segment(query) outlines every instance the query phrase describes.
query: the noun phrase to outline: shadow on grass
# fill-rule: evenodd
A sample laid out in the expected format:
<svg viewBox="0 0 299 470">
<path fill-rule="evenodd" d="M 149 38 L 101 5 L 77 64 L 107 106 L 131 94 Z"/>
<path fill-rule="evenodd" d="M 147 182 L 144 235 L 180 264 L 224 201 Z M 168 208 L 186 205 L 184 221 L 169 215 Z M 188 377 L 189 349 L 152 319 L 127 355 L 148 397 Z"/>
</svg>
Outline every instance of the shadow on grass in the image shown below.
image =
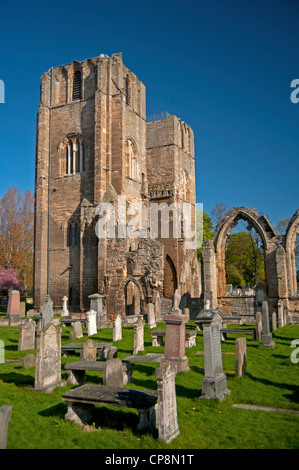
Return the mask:
<svg viewBox="0 0 299 470">
<path fill-rule="evenodd" d="M 13 372 L 9 372 L 11 373 L 4 374 L 0 374 L 0 380 L 4 380 L 2 381 L 8 383 L 13 383 L 17 386 L 30 385 L 34 385 L 34 377 L 30 376 L 31 375 L 20 374 Z"/>
<path fill-rule="evenodd" d="M 299 392 L 298 385 L 291 385 L 291 384 L 275 382 L 264 378 L 255 377 L 250 373 L 246 372 L 246 375 L 251 379 L 256 382 L 260 382 L 267 386 L 272 386 L 277 387 L 281 389 L 282 388 L 289 390 L 291 393 L 287 395 L 283 395 L 295 403 L 299 403 Z"/>
</svg>

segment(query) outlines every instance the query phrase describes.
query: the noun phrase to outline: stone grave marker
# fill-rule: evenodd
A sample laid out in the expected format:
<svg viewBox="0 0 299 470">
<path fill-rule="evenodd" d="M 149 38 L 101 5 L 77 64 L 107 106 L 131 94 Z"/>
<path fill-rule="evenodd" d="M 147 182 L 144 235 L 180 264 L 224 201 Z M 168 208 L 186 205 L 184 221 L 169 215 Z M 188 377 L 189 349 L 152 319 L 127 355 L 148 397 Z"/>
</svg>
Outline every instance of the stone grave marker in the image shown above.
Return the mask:
<svg viewBox="0 0 299 470">
<path fill-rule="evenodd" d="M 235 344 L 235 375 L 238 377 L 245 375 L 246 371 L 247 357 L 247 342 L 245 337 L 240 337 L 236 339 Z"/>
<path fill-rule="evenodd" d="M 117 358 L 113 358 L 115 359 L 110 359 L 105 362 L 105 365 L 103 371 L 103 385 L 113 386 L 118 387 L 122 387 L 123 385 L 123 365 L 121 359 Z"/>
<path fill-rule="evenodd" d="M 189 371 L 188 359 L 185 353 L 185 324 L 189 319 L 189 315 L 183 315 L 179 307 L 181 297 L 177 288 L 173 297 L 173 306 L 171 312 L 165 315 L 164 319 L 166 323 L 165 344 L 163 361 L 165 360 L 177 365 L 177 372 Z"/>
<path fill-rule="evenodd" d="M 283 301 L 280 299 L 277 304 L 278 310 L 278 325 L 280 328 L 284 326 L 284 308 Z"/>
<path fill-rule="evenodd" d="M 261 346 L 274 348 L 276 343 L 272 341 L 272 333 L 270 332 L 269 321 L 268 302 L 263 300 L 262 305 L 262 341 Z"/>
<path fill-rule="evenodd" d="M 80 351 L 80 360 L 87 361 L 96 361 L 97 357 L 97 345 L 92 339 L 88 339 L 84 344 L 83 342 L 82 348 Z"/>
<path fill-rule="evenodd" d="M 3 363 L 5 363 L 5 348 L 4 341 L 2 340 L 0 340 L 0 364 Z"/>
<path fill-rule="evenodd" d="M 76 320 L 73 324 L 73 329 L 75 332 L 75 336 L 74 340 L 75 338 L 79 339 L 77 338 L 82 338 L 83 336 L 83 332 L 81 322 L 77 321 Z"/>
<path fill-rule="evenodd" d="M 121 315 L 118 314 L 114 317 L 113 322 L 113 342 L 119 341 L 122 340 L 122 319 Z"/>
<path fill-rule="evenodd" d="M 275 331 L 277 328 L 277 316 L 275 311 L 273 311 L 272 314 L 272 331 Z"/>
<path fill-rule="evenodd" d="M 36 359 L 35 355 L 33 353 L 29 353 L 23 358 L 22 362 L 22 366 L 26 369 L 29 369 L 33 367 L 35 367 Z"/>
<path fill-rule="evenodd" d="M 8 427 L 12 414 L 12 406 L 10 405 L 4 405 L 0 407 L 0 449 L 6 449 L 7 447 L 7 441 Z"/>
<path fill-rule="evenodd" d="M 7 308 L 6 319 L 15 320 L 19 320 L 20 318 L 20 292 L 16 290 L 13 290 L 9 292 L 9 297 L 8 304 Z"/>
<path fill-rule="evenodd" d="M 52 302 L 49 296 L 47 294 L 41 312 L 41 329 L 45 329 L 45 327 L 49 324 L 51 324 L 53 320 L 54 314 L 52 306 Z"/>
<path fill-rule="evenodd" d="M 148 303 L 147 306 L 147 312 L 148 328 L 151 329 L 156 327 L 157 326 L 156 324 L 155 309 L 153 304 L 152 303 Z"/>
<path fill-rule="evenodd" d="M 160 366 L 157 370 L 157 387 L 159 399 L 156 412 L 157 414 L 157 419 L 159 438 L 165 442 L 168 443 L 180 434 L 178 423 L 176 394 L 175 383 L 175 378 L 177 370 L 177 366 L 167 361 L 161 361 Z"/>
<path fill-rule="evenodd" d="M 97 293 L 96 293 L 89 296 L 90 302 L 90 310 L 94 310 L 96 313 L 97 323 L 97 327 L 98 329 L 107 327 L 107 323 L 104 314 L 103 305 L 103 301 L 104 295 Z"/>
<path fill-rule="evenodd" d="M 56 387 L 62 385 L 61 378 L 61 328 L 57 328 L 52 324 L 48 324 L 45 329 L 38 332 L 36 340 L 36 362 L 35 375 L 34 390 L 45 392 L 51 391 Z"/>
<path fill-rule="evenodd" d="M 204 349 L 204 360 L 205 376 L 202 382 L 202 394 L 201 398 L 222 400 L 231 392 L 227 388 L 227 378 L 223 371 L 220 331 L 220 323 L 222 319 L 222 316 L 218 310 L 210 310 L 204 309 L 196 317 L 195 323 L 200 323 L 203 327 Z"/>
<path fill-rule="evenodd" d="M 155 299 L 154 308 L 155 306 L 155 317 L 157 321 L 161 321 L 162 320 L 161 313 L 161 299 L 159 291 L 157 291 Z"/>
<path fill-rule="evenodd" d="M 19 331 L 18 351 L 33 349 L 35 348 L 35 322 L 29 319 L 27 320 L 26 320 L 24 324 L 20 326 Z"/>
<path fill-rule="evenodd" d="M 135 355 L 140 351 L 144 351 L 144 321 L 142 318 L 138 318 L 137 322 L 134 325 L 134 340 L 133 355 Z"/>
<path fill-rule="evenodd" d="M 69 311 L 67 307 L 67 303 L 68 299 L 65 295 L 62 299 L 63 303 L 63 306 L 61 315 L 63 316 L 67 316 L 69 315 Z"/>
<path fill-rule="evenodd" d="M 94 310 L 90 310 L 90 311 L 86 313 L 87 318 L 88 322 L 87 321 L 88 336 L 92 336 L 96 334 L 97 334 L 97 312 Z"/>
<path fill-rule="evenodd" d="M 256 339 L 257 341 L 261 341 L 262 337 L 262 316 L 261 312 L 257 312 L 256 315 Z"/>
</svg>

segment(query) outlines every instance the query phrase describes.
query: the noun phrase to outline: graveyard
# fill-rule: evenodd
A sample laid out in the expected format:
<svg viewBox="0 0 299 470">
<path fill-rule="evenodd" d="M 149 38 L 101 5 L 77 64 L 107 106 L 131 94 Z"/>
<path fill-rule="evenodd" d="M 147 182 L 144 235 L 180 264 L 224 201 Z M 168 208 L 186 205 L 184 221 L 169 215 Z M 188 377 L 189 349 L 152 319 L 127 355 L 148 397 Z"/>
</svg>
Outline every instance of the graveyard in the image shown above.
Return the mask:
<svg viewBox="0 0 299 470">
<path fill-rule="evenodd" d="M 291 342 L 299 336 L 299 325 L 286 324 L 269 333 L 265 324 L 267 340 L 263 345 L 263 335 L 257 339 L 248 331 L 257 328 L 252 324 L 226 324 L 226 330 L 231 327 L 233 332 L 220 339 L 217 311 L 206 309 L 201 311 L 196 321 L 190 321 L 186 312 L 180 314 L 180 335 L 171 331 L 171 336 L 180 338 L 186 331 L 186 344 L 181 340 L 177 350 L 183 359 L 183 371 L 174 373 L 175 389 L 167 392 L 171 397 L 171 413 L 174 417 L 175 424 L 173 433 L 169 439 L 155 429 L 141 429 L 137 408 L 113 404 L 115 406 L 96 405 L 89 423 L 73 421 L 68 402 L 84 382 L 89 394 L 95 390 L 102 394 L 108 390 L 111 404 L 111 390 L 122 387 L 122 395 L 145 393 L 155 401 L 161 390 L 161 357 L 171 361 L 175 354 L 173 343 L 169 345 L 168 328 L 174 329 L 175 312 L 170 314 L 171 326 L 166 321 L 150 324 L 139 318 L 137 323 L 129 325 L 122 324 L 117 333 L 115 325 L 107 323 L 104 327 L 91 331 L 90 325 L 82 322 L 75 335 L 76 321 L 71 324 L 62 321 L 66 317 L 54 316 L 51 323 L 40 330 L 32 319 L 21 318 L 20 322 L 8 321 L 0 327 L 0 338 L 5 346 L 0 371 L 0 409 L 8 405 L 12 407 L 7 429 L 7 449 L 247 449 L 294 449 L 299 447 L 298 429 L 299 419 L 298 365 Z M 220 374 L 225 383 L 225 396 L 207 397 L 207 375 L 216 360 L 216 377 Z M 56 348 L 45 336 L 54 335 L 60 353 L 51 363 L 48 352 Z M 155 330 L 165 330 L 164 342 L 159 343 L 153 341 Z M 35 331 L 35 346 L 29 341 L 25 350 L 21 346 L 30 336 L 30 325 Z M 210 359 L 214 353 L 209 347 L 214 333 L 218 339 L 214 360 Z M 43 358 L 42 365 L 38 364 L 39 352 L 47 343 L 50 348 Z M 122 363 L 121 374 L 116 381 L 113 367 Z M 76 365 L 84 364 L 82 375 L 76 375 Z M 188 344 L 189 332 L 196 335 L 194 343 Z M 246 365 L 237 351 L 244 352 L 245 345 Z M 166 434 L 173 423 L 165 423 Z M 266 345 L 270 334 L 272 347 Z M 137 338 L 137 332 L 141 328 L 143 333 Z M 32 356 L 33 362 L 25 361 Z M 113 365 L 109 373 L 108 365 Z M 47 385 L 55 384 L 47 390 Z"/>
</svg>

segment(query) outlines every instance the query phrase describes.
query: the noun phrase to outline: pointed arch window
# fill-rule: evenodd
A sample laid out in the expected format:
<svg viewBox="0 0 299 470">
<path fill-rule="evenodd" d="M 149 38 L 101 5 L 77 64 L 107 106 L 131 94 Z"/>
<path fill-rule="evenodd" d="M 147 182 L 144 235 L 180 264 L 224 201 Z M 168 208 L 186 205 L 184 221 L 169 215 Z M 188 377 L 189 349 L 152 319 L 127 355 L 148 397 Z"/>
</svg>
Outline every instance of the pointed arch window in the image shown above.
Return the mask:
<svg viewBox="0 0 299 470">
<path fill-rule="evenodd" d="M 78 223 L 73 220 L 71 220 L 68 225 L 68 247 L 80 246 L 79 245 L 79 227 Z"/>
<path fill-rule="evenodd" d="M 139 170 L 138 165 L 136 148 L 132 140 L 128 139 L 126 142 L 126 176 L 130 178 L 135 180 L 139 179 Z"/>
<path fill-rule="evenodd" d="M 67 139 L 65 146 L 65 166 L 67 175 L 71 175 L 76 173 L 85 171 L 85 149 L 83 139 L 81 136 L 75 136 Z"/>
</svg>

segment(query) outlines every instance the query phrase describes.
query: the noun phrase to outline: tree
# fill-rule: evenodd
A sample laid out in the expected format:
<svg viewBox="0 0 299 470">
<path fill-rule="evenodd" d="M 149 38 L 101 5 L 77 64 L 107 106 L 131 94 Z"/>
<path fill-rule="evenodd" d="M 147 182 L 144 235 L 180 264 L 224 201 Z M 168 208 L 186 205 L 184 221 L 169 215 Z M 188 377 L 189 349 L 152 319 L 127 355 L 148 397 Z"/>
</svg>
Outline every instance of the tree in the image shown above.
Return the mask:
<svg viewBox="0 0 299 470">
<path fill-rule="evenodd" d="M 23 288 L 23 282 L 17 279 L 18 275 L 18 271 L 17 270 L 12 268 L 7 269 L 3 269 L 0 265 L 0 290 L 22 290 Z"/>
<path fill-rule="evenodd" d="M 7 192 L 0 200 L 0 265 L 4 269 L 17 269 L 19 278 L 23 280 L 25 288 L 31 288 L 33 283 L 32 269 L 33 263 L 33 238 L 34 216 L 34 198 L 31 192 L 27 191 L 23 194 L 13 186 Z"/>
<path fill-rule="evenodd" d="M 213 220 L 214 226 L 217 227 L 217 226 L 229 212 L 231 210 L 230 206 L 226 203 L 222 202 L 216 202 L 214 206 L 211 211 L 211 215 Z"/>
<path fill-rule="evenodd" d="M 277 223 L 274 228 L 275 228 L 276 233 L 279 235 L 285 235 L 290 219 L 291 218 L 286 218 L 277 222 Z"/>
</svg>

